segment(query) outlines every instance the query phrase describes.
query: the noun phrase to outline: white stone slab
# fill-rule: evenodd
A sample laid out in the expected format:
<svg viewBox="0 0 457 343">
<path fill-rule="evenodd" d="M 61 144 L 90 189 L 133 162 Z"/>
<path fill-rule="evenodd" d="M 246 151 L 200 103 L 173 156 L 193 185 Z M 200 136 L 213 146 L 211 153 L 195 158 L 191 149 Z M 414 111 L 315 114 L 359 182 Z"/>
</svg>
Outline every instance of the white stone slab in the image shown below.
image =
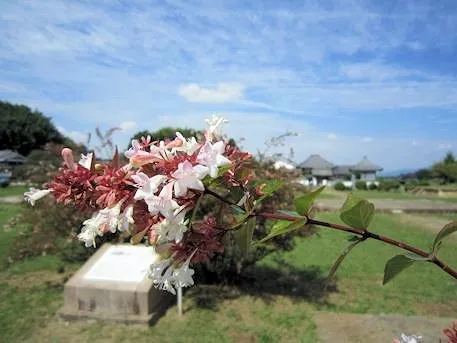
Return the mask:
<svg viewBox="0 0 457 343">
<path fill-rule="evenodd" d="M 102 320 L 120 322 L 128 324 L 152 324 L 163 314 L 175 298 L 170 293 L 156 289 L 153 285 L 153 281 L 147 276 L 149 266 L 158 258 L 150 247 L 141 246 L 104 244 L 72 277 L 64 286 L 64 305 L 57 313 L 58 317 L 68 321 L 79 320 Z"/>
<path fill-rule="evenodd" d="M 152 247 L 138 246 L 111 246 L 93 266 L 89 270 L 84 276 L 84 279 L 89 280 L 98 280 L 120 282 L 140 283 L 147 275 L 150 265 L 156 261 L 158 257 L 155 253 Z"/>
</svg>

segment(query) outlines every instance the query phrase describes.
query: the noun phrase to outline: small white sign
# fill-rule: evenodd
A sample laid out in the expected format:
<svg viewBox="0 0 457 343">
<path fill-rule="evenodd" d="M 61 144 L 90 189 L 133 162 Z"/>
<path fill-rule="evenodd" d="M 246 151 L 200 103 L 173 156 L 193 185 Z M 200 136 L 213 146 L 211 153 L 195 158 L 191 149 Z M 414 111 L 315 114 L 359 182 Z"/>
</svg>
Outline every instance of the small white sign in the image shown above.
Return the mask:
<svg viewBox="0 0 457 343">
<path fill-rule="evenodd" d="M 139 283 L 146 277 L 151 264 L 159 258 L 152 247 L 120 245 L 122 246 L 111 246 L 94 265 L 90 269 L 85 275 L 83 279 L 123 282 Z"/>
</svg>

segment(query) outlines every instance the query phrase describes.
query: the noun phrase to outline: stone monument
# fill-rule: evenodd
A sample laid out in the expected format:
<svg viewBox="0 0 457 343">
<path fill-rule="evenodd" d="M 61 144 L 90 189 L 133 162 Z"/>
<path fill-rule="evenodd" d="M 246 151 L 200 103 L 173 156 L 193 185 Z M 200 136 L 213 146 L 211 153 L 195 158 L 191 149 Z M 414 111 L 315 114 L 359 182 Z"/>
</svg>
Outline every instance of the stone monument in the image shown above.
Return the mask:
<svg viewBox="0 0 457 343">
<path fill-rule="evenodd" d="M 167 292 L 156 289 L 147 275 L 149 267 L 158 257 L 151 247 L 141 246 L 104 244 L 64 286 L 64 305 L 57 313 L 58 317 L 68 321 L 94 319 L 120 322 L 128 324 L 152 324 L 163 314 L 174 299 L 172 295 Z"/>
</svg>

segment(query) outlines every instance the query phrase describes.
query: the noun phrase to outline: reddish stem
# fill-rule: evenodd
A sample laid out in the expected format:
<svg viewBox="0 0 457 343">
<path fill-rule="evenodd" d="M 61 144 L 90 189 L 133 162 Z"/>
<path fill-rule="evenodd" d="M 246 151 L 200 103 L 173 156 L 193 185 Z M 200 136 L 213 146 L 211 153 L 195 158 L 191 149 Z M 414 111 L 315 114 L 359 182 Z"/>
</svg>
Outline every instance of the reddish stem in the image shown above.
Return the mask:
<svg viewBox="0 0 457 343">
<path fill-rule="evenodd" d="M 424 251 L 399 241 L 373 233 L 367 230 L 363 230 L 346 226 L 315 220 L 306 216 L 294 216 L 280 213 L 258 212 L 253 212 L 251 216 L 256 216 L 281 220 L 294 221 L 306 219 L 306 224 L 316 225 L 325 227 L 358 235 L 367 239 L 372 239 L 383 242 L 387 244 L 392 245 L 425 258 L 430 258 L 428 261 L 434 264 L 447 273 L 456 279 L 457 279 L 457 271 L 453 269 L 435 256 L 436 255 L 430 256 L 430 254 Z M 233 206 L 236 206 L 243 210 L 243 208 L 214 192 L 206 188 L 205 193 L 215 197 L 223 202 Z"/>
</svg>

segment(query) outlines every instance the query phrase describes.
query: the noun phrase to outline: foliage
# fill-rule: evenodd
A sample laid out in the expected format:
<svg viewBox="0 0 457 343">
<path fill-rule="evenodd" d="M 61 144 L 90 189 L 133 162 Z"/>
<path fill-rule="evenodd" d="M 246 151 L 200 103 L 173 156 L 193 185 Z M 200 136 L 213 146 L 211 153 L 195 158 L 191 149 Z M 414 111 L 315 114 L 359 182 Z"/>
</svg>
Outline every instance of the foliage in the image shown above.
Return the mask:
<svg viewBox="0 0 457 343">
<path fill-rule="evenodd" d="M 191 128 L 168 127 L 164 127 L 154 131 L 143 130 L 134 134 L 128 143 L 128 147 L 130 147 L 132 139 L 140 140 L 143 136 L 144 137 L 150 136 L 152 141 L 162 141 L 173 140 L 176 136 L 176 132 L 180 132 L 184 137 L 190 137 L 194 136 L 197 137 L 202 136 L 203 132 L 199 130 L 189 129 Z"/>
<path fill-rule="evenodd" d="M 389 179 L 381 178 L 379 181 L 378 190 L 381 191 L 395 191 L 399 189 L 401 185 L 400 181 L 396 179 Z"/>
<path fill-rule="evenodd" d="M 88 249 L 80 242 L 76 238 L 83 222 L 91 213 L 78 211 L 73 207 L 53 204 L 50 199 L 45 199 L 34 207 L 22 212 L 22 216 L 14 224 L 23 228 L 17 239 L 14 242 L 10 251 L 9 256 L 9 261 L 19 261 L 25 258 L 53 254 L 59 256 L 63 261 L 74 262 L 81 262 L 86 260 L 97 249 Z M 106 236 L 103 241 L 115 241 L 118 239 L 114 236 Z"/>
<path fill-rule="evenodd" d="M 366 190 L 368 189 L 367 184 L 365 181 L 361 180 L 357 180 L 355 184 L 356 189 L 361 190 Z"/>
<path fill-rule="evenodd" d="M 338 182 L 334 185 L 334 189 L 338 191 L 343 191 L 347 190 L 347 188 L 344 184 L 343 182 Z"/>
<path fill-rule="evenodd" d="M 433 176 L 433 174 L 431 170 L 426 168 L 424 168 L 417 170 L 415 173 L 415 177 L 421 181 L 426 180 L 428 180 L 432 178 Z"/>
<path fill-rule="evenodd" d="M 258 161 L 253 160 L 251 155 L 227 144 L 220 132 L 221 126 L 227 121 L 223 118 L 215 116 L 208 121 L 209 127 L 200 141 L 177 134 L 175 140 L 151 141 L 151 137 L 132 142 L 132 146 L 125 154 L 129 161 L 128 165 L 122 167 L 117 150 L 110 163 L 98 164 L 91 153 L 75 163 L 71 149 L 62 149 L 64 166 L 44 190 L 33 190 L 26 193 L 26 198 L 31 204 L 48 194 L 52 194 L 58 203 L 74 206 L 84 212 L 93 212 L 92 217 L 84 221 L 78 237 L 88 247 L 95 247 L 101 237 L 112 237 L 123 240 L 127 235 L 135 245 L 145 240 L 161 257 L 151 266 L 150 276 L 157 287 L 175 294 L 178 287 L 192 286 L 194 270 L 188 267 L 190 263 L 199 264 L 208 272 L 199 275 L 216 274 L 217 278 L 239 275 L 242 269 L 270 252 L 293 247 L 292 233 L 308 231 L 313 224 L 351 233 L 350 244 L 333 265 L 329 277 L 333 276 L 338 268 L 354 247 L 370 239 L 398 247 L 409 253 L 391 258 L 385 266 L 384 284 L 415 262 L 431 262 L 456 279 L 457 272 L 436 257 L 443 238 L 457 231 L 457 223 L 446 225 L 436 237 L 430 253 L 369 231 L 375 212 L 374 204 L 350 193 L 341 209 L 340 218 L 347 226 L 332 224 L 313 219 L 313 205 L 323 187 L 311 191 L 296 198 L 292 205 L 293 195 L 279 199 L 275 196 L 293 177 L 290 173 L 271 169 L 271 160 L 263 157 Z M 381 180 L 380 186 L 390 189 L 395 187 L 394 180 Z M 355 186 L 366 191 L 366 181 L 359 181 Z M 446 166 L 454 163 L 452 158 L 447 158 Z M 207 201 L 208 196 L 217 203 Z M 250 250 L 253 241 L 254 249 Z"/>
<path fill-rule="evenodd" d="M 369 190 L 377 190 L 378 188 L 378 187 L 376 183 L 373 182 L 369 184 L 368 189 Z"/>
<path fill-rule="evenodd" d="M 65 138 L 56 128 L 49 117 L 45 117 L 42 113 L 36 110 L 34 111 L 27 106 L 8 103 L 0 100 L 0 149 L 11 149 L 17 151 L 23 155 L 28 155 L 33 149 L 40 149 L 44 147 L 46 143 L 52 142 L 61 144 L 65 143 Z"/>
</svg>

